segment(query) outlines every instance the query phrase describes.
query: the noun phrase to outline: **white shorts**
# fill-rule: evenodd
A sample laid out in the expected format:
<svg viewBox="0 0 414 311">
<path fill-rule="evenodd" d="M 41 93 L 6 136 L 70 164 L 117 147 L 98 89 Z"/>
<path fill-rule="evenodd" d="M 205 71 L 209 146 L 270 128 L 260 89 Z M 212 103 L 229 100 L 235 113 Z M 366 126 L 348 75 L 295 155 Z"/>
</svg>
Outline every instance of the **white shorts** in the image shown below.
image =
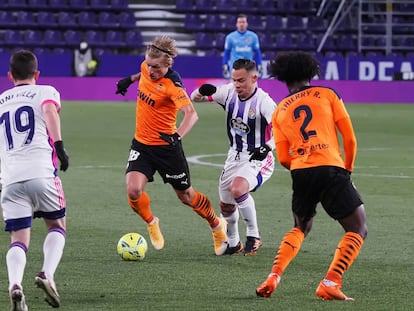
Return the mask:
<svg viewBox="0 0 414 311">
<path fill-rule="evenodd" d="M 1 204 L 3 212 L 3 217 L 4 221 L 9 222 L 14 219 L 18 219 L 36 217 L 42 217 L 52 219 L 57 219 L 65 216 L 64 210 L 65 212 L 66 204 L 64 194 L 60 178 L 57 176 L 53 178 L 38 178 L 10 184 L 10 185 L 3 186 L 1 194 Z"/>
<path fill-rule="evenodd" d="M 219 181 L 219 192 L 220 200 L 224 203 L 231 204 L 235 204 L 235 201 L 230 192 L 231 184 L 235 177 L 239 176 L 245 178 L 249 184 L 249 191 L 255 191 L 265 182 L 270 178 L 274 170 L 274 157 L 272 152 L 269 152 L 266 158 L 262 161 L 258 161 L 254 160 L 250 162 L 249 161 L 250 156 L 248 152 L 238 152 L 233 149 L 230 149 L 221 175 Z"/>
</svg>

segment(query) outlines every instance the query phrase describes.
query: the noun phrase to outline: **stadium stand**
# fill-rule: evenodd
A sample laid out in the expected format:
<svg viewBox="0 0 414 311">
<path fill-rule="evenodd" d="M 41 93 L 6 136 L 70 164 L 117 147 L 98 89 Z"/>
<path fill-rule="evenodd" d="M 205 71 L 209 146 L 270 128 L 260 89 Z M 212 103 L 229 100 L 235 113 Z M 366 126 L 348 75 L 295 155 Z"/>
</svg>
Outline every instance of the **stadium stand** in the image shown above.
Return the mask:
<svg viewBox="0 0 414 311">
<path fill-rule="evenodd" d="M 134 10 L 130 9 L 128 0 L 0 0 L 0 47 L 12 50 L 23 47 L 33 50 L 44 51 L 55 51 L 60 52 L 70 51 L 79 46 L 80 41 L 87 40 L 90 46 L 97 48 L 105 47 L 105 51 L 109 51 L 113 53 L 131 53 L 142 48 L 143 43 L 141 33 L 137 27 Z M 135 41 L 127 43 L 127 40 Z"/>
</svg>

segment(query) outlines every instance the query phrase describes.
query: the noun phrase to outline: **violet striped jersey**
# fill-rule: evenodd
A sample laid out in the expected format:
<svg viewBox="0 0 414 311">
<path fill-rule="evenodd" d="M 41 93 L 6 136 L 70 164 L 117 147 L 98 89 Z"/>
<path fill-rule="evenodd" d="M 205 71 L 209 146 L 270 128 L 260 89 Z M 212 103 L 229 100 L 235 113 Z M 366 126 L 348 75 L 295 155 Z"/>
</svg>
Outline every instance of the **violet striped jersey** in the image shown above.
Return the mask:
<svg viewBox="0 0 414 311">
<path fill-rule="evenodd" d="M 226 113 L 226 126 L 230 147 L 239 152 L 246 151 L 250 152 L 255 148 L 267 143 L 273 150 L 275 145 L 272 135 L 271 122 L 273 113 L 277 105 L 269 95 L 260 88 L 256 86 L 255 90 L 251 96 L 245 100 L 240 100 L 233 83 L 218 86 L 216 91 L 213 95 L 208 97 L 208 101 L 214 101 L 223 107 Z"/>
<path fill-rule="evenodd" d="M 20 85 L 7 90 L 0 95 L 0 147 L 1 169 L 1 182 L 3 186 L 13 183 L 36 178 L 53 177 L 57 175 L 57 158 L 53 143 L 48 133 L 43 115 L 42 106 L 46 103 L 55 105 L 59 112 L 61 106 L 59 93 L 54 87 L 46 85 Z"/>
</svg>

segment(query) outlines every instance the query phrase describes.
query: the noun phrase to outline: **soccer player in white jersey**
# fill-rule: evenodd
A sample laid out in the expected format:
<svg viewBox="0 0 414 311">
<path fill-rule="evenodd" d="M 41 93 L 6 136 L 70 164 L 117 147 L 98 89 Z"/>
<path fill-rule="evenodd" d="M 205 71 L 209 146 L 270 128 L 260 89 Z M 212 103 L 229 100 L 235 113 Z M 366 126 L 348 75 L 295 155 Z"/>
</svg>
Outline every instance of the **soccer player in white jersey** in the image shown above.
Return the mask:
<svg viewBox="0 0 414 311">
<path fill-rule="evenodd" d="M 61 259 L 64 249 L 66 233 L 66 204 L 61 182 L 57 174 L 58 168 L 58 157 L 60 161 L 60 170 L 65 171 L 69 165 L 68 156 L 64 148 L 61 133 L 59 113 L 61 106 L 59 93 L 54 87 L 46 85 L 36 85 L 39 75 L 37 57 L 30 51 L 21 50 L 14 53 L 10 59 L 10 70 L 7 76 L 15 86 L 0 94 L 0 149 L 2 190 L 1 195 L 1 203 L 5 225 L 5 231 L 10 233 L 11 242 L 6 257 L 6 262 L 8 271 L 10 300 L 12 305 L 11 310 L 28 310 L 23 291 L 22 283 L 26 262 L 26 253 L 29 247 L 32 218 L 38 217 L 43 218 L 48 230 L 43 246 L 44 259 L 42 268 L 35 278 L 35 284 L 44 291 L 46 301 L 53 307 L 60 307 L 60 301 L 54 280 L 54 274 Z"/>
<path fill-rule="evenodd" d="M 247 16 L 243 14 L 239 14 L 237 17 L 236 26 L 236 30 L 233 31 L 226 36 L 225 41 L 222 63 L 223 76 L 226 78 L 230 78 L 230 71 L 234 62 L 238 59 L 246 58 L 247 59 L 255 60 L 257 66 L 259 78 L 261 77 L 263 72 L 262 63 L 262 57 L 258 35 L 254 32 L 248 29 L 248 23 Z"/>
<path fill-rule="evenodd" d="M 271 129 L 271 120 L 276 104 L 269 95 L 257 86 L 258 75 L 255 61 L 247 59 L 238 59 L 233 63 L 232 74 L 232 83 L 216 87 L 210 84 L 205 84 L 192 92 L 191 97 L 193 101 L 200 102 L 208 101 L 218 103 L 226 111 L 226 129 L 230 147 L 219 182 L 220 209 L 228 224 L 227 234 L 229 243 L 226 254 L 231 255 L 243 251 L 244 255 L 254 255 L 262 244 L 257 222 L 255 202 L 250 193 L 258 189 L 272 175 L 274 168 L 274 157 L 271 151 L 274 147 Z M 241 242 L 238 229 L 239 211 L 246 225 L 246 242 L 244 246 Z"/>
</svg>

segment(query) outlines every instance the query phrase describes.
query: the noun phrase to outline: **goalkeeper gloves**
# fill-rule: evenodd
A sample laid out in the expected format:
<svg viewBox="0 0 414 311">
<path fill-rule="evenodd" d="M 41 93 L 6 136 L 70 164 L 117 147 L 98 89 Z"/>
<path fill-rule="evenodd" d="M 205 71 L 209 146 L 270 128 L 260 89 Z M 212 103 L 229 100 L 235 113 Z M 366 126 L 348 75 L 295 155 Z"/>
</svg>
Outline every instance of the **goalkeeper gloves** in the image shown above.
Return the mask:
<svg viewBox="0 0 414 311">
<path fill-rule="evenodd" d="M 229 79 L 230 77 L 229 68 L 227 64 L 226 64 L 224 65 L 223 65 L 222 69 L 222 73 L 224 78 Z"/>
<path fill-rule="evenodd" d="M 64 147 L 63 141 L 59 140 L 61 141 L 58 141 L 54 142 L 54 146 L 58 157 L 60 161 L 60 169 L 61 171 L 65 171 L 68 169 L 69 163 L 69 157 Z"/>
<path fill-rule="evenodd" d="M 159 132 L 160 136 L 160 138 L 169 144 L 173 146 L 177 145 L 181 140 L 181 136 L 177 133 L 171 134 L 172 135 L 168 134 Z"/>
<path fill-rule="evenodd" d="M 271 148 L 267 145 L 265 144 L 261 146 L 256 148 L 248 154 L 250 155 L 249 161 L 255 160 L 262 161 L 266 158 L 269 151 L 271 151 Z"/>
<path fill-rule="evenodd" d="M 128 88 L 133 82 L 130 77 L 125 77 L 127 78 L 122 79 L 117 82 L 117 87 L 116 94 L 120 94 L 124 96 L 125 96 L 126 92 L 127 92 Z"/>
</svg>

